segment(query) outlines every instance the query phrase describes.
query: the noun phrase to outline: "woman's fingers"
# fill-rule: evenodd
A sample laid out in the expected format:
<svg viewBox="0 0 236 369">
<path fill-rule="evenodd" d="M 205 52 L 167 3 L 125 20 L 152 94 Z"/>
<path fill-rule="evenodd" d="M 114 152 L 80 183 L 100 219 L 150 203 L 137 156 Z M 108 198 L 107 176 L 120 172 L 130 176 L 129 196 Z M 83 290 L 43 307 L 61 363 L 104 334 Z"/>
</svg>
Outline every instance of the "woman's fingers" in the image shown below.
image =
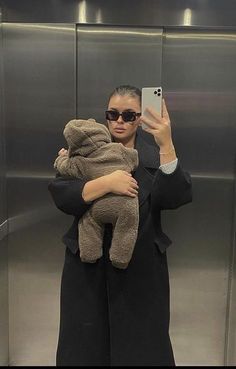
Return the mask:
<svg viewBox="0 0 236 369">
<path fill-rule="evenodd" d="M 129 187 L 126 192 L 126 195 L 130 196 L 135 197 L 138 195 L 138 187 L 139 189 L 137 182 L 132 176 L 130 173 L 129 173 L 131 177 L 130 180 Z"/>
<path fill-rule="evenodd" d="M 156 129 L 157 129 L 161 123 L 159 122 L 154 121 L 150 119 L 145 116 L 143 116 L 139 119 L 149 127 L 147 128 Z"/>
<path fill-rule="evenodd" d="M 162 110 L 162 114 L 164 119 L 169 123 L 170 123 L 170 119 L 169 114 L 167 110 L 166 103 L 165 105 L 165 101 L 163 98 Z"/>
<path fill-rule="evenodd" d="M 124 173 L 130 177 L 132 178 L 130 178 L 131 182 L 132 183 L 137 186 L 137 180 L 136 182 L 135 178 L 133 178 L 132 174 L 128 172 L 124 171 Z"/>
<path fill-rule="evenodd" d="M 129 191 L 127 191 L 126 195 L 127 195 L 131 197 L 135 198 L 137 195 Z"/>
<path fill-rule="evenodd" d="M 137 183 L 135 180 L 131 182 L 131 186 L 128 190 L 128 194 L 133 196 L 134 197 L 138 195 L 138 188 L 139 188 Z"/>
<path fill-rule="evenodd" d="M 131 173 L 128 172 L 123 170 L 117 170 L 112 173 L 108 175 L 108 176 L 110 183 L 111 192 L 115 193 L 115 194 L 131 196 L 133 197 L 137 196 L 138 190 L 138 185 L 136 180 L 132 177 Z"/>
<path fill-rule="evenodd" d="M 165 102 L 164 98 L 163 100 L 162 107 L 162 116 L 154 109 L 152 107 L 148 107 L 146 110 L 149 115 L 149 118 L 143 115 L 141 116 L 140 120 L 147 124 L 149 128 L 155 129 L 159 128 L 157 127 L 164 124 L 170 124 L 170 120 L 169 116 Z"/>
<path fill-rule="evenodd" d="M 138 186 L 137 182 L 132 176 L 131 181 L 131 182 Z"/>
<path fill-rule="evenodd" d="M 129 190 L 129 192 L 136 196 L 138 195 L 138 191 L 134 189 L 130 189 L 132 190 Z"/>
<path fill-rule="evenodd" d="M 151 107 L 147 107 L 146 109 L 149 114 L 151 117 L 152 118 L 156 121 L 160 123 L 162 122 L 162 118 L 161 114 L 158 113 L 154 108 L 150 106 Z"/>
<path fill-rule="evenodd" d="M 135 197 L 138 195 L 138 191 L 135 190 L 131 188 L 132 189 L 127 190 L 126 195 L 130 196 Z"/>
</svg>

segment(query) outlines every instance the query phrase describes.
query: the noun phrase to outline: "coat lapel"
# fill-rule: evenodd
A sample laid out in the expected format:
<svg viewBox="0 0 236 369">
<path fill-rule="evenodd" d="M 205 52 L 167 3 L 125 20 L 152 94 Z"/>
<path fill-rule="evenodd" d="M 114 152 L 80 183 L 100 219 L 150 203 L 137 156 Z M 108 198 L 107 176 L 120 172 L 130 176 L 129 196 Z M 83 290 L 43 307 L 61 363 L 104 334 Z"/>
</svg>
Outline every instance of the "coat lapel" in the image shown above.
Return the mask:
<svg viewBox="0 0 236 369">
<path fill-rule="evenodd" d="M 143 131 L 141 127 L 138 127 L 136 137 L 135 145 L 135 149 L 137 149 L 139 158 L 139 163 L 138 167 L 134 173 L 133 172 L 133 177 L 137 180 L 139 187 L 138 200 L 139 198 L 139 206 L 141 206 L 144 202 L 150 193 L 155 173 L 159 166 L 160 165 L 159 160 L 158 147 L 154 140 L 153 136 Z"/>
</svg>

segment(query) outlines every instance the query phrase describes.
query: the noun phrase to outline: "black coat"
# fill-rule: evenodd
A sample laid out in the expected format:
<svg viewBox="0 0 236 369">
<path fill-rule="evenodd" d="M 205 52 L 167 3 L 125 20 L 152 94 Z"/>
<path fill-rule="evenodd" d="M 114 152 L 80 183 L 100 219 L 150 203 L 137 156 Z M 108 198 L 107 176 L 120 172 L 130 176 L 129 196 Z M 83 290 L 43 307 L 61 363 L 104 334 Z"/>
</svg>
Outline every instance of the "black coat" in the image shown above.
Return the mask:
<svg viewBox="0 0 236 369">
<path fill-rule="evenodd" d="M 107 225 L 104 237 L 104 253 L 102 258 L 94 264 L 87 264 L 80 261 L 78 250 L 78 220 L 91 205 L 85 203 L 82 197 L 82 190 L 87 179 L 70 179 L 59 177 L 54 179 L 48 186 L 57 207 L 64 212 L 75 216 L 72 226 L 62 239 L 66 246 L 64 267 L 62 277 L 61 294 L 60 330 L 57 352 L 57 366 L 63 365 L 127 366 L 170 366 L 175 365 L 169 334 L 169 280 L 166 253 L 166 249 L 172 242 L 162 230 L 160 213 L 164 209 L 175 209 L 192 201 L 191 182 L 190 175 L 182 170 L 179 160 L 176 170 L 170 174 L 164 174 L 159 168 L 159 150 L 152 136 L 138 128 L 135 145 L 139 155 L 139 166 L 133 175 L 139 186 L 139 203 L 140 219 L 138 237 L 132 258 L 126 270 L 120 270 L 112 266 L 108 252 L 112 235 L 111 225 Z"/>
</svg>

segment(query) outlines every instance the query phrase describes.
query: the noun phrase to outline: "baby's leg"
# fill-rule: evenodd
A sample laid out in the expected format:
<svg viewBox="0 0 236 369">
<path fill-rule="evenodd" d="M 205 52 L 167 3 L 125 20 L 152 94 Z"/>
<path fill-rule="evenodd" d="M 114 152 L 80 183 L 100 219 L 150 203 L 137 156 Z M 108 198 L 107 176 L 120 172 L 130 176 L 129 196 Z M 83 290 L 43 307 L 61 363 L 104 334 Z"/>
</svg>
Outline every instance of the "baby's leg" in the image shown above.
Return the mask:
<svg viewBox="0 0 236 369">
<path fill-rule="evenodd" d="M 112 244 L 109 253 L 113 266 L 121 269 L 125 269 L 128 265 L 132 256 L 137 237 L 138 227 L 139 221 L 139 217 L 138 198 L 137 201 L 127 201 L 126 205 L 120 210 L 119 216 L 114 227 L 113 233 Z"/>
<path fill-rule="evenodd" d="M 81 261 L 85 262 L 92 263 L 96 262 L 102 255 L 102 249 L 103 239 L 104 227 L 96 222 L 92 217 L 89 210 L 80 220 L 79 223 L 79 245 Z"/>
</svg>

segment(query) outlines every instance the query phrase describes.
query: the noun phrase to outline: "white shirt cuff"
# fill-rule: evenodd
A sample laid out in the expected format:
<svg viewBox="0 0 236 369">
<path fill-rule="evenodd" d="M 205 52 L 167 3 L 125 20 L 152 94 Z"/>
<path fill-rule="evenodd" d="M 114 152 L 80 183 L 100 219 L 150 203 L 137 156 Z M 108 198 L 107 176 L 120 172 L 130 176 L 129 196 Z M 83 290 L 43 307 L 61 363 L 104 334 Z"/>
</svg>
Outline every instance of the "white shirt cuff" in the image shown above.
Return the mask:
<svg viewBox="0 0 236 369">
<path fill-rule="evenodd" d="M 175 171 L 176 168 L 178 163 L 178 158 L 175 159 L 175 160 L 165 164 L 160 165 L 159 170 L 160 168 L 162 172 L 166 174 L 170 174 Z"/>
</svg>

